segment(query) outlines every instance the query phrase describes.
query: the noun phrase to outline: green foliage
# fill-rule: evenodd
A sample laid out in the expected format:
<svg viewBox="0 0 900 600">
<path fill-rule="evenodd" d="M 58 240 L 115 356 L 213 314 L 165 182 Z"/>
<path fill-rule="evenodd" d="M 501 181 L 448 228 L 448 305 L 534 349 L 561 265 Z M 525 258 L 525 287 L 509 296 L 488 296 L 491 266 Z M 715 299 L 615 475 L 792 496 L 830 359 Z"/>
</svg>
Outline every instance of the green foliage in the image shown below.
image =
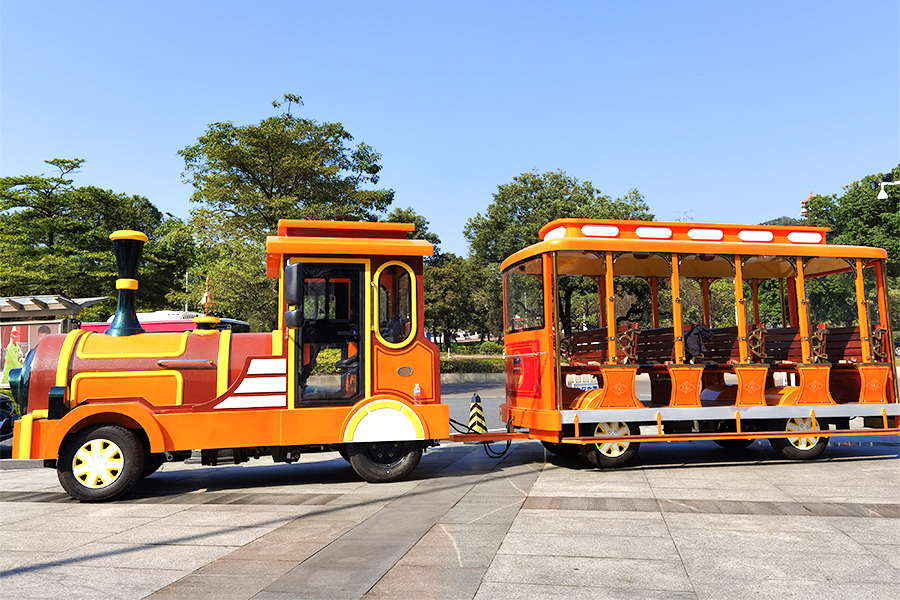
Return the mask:
<svg viewBox="0 0 900 600">
<path fill-rule="evenodd" d="M 340 373 L 340 370 L 336 367 L 336 363 L 341 359 L 341 349 L 337 348 L 322 348 L 319 352 L 316 358 L 316 365 L 313 371 L 312 375 L 335 375 Z"/>
<path fill-rule="evenodd" d="M 190 290 L 179 296 L 193 303 L 199 301 L 208 275 L 215 305 L 211 313 L 248 321 L 254 331 L 273 329 L 276 324 L 277 281 L 265 277 L 265 236 L 276 234 L 278 221 L 282 219 L 352 220 L 374 220 L 392 201 L 393 191 L 363 189 L 378 182 L 380 154 L 366 144 L 349 145 L 353 138 L 340 123 L 321 123 L 291 115 L 291 104 L 303 105 L 299 96 L 286 94 L 287 111 L 279 116 L 267 118 L 256 124 L 237 126 L 229 122 L 211 124 L 196 144 L 179 151 L 185 162 L 185 177 L 194 187 L 192 198 L 200 207 L 192 211 L 191 226 L 199 246 L 198 259 L 190 275 Z M 283 103 L 272 102 L 277 109 Z"/>
<path fill-rule="evenodd" d="M 319 123 L 310 119 L 302 119 L 290 114 L 290 103 L 303 104 L 297 95 L 284 95 L 289 104 L 288 112 L 253 125 L 237 126 L 230 122 L 211 124 L 196 144 L 178 151 L 185 161 L 185 178 L 196 188 L 191 200 L 204 206 L 200 214 L 209 233 L 218 233 L 222 240 L 245 239 L 261 240 L 275 232 L 279 219 L 375 220 L 376 213 L 390 206 L 394 193 L 389 190 L 365 190 L 363 186 L 379 182 L 380 154 L 364 143 L 348 146 L 353 138 L 340 123 Z"/>
<path fill-rule="evenodd" d="M 465 276 L 464 260 L 451 252 L 439 256 L 424 270 L 425 304 L 425 325 L 430 331 L 443 334 L 445 343 L 459 331 L 465 329 L 472 313 L 471 291 L 470 282 Z"/>
<path fill-rule="evenodd" d="M 855 181 L 845 187 L 842 195 L 823 196 L 817 195 L 810 200 L 807 207 L 807 221 L 809 225 L 830 227 L 831 231 L 827 236 L 828 243 L 881 247 L 888 251 L 888 273 L 893 276 L 900 276 L 900 189 L 896 186 L 889 186 L 885 188 L 888 194 L 888 200 L 877 200 L 878 189 L 872 190 L 869 185 L 870 180 L 881 181 L 881 174 L 868 176 L 859 181 Z M 892 170 L 895 179 L 900 181 L 900 165 Z"/>
<path fill-rule="evenodd" d="M 511 183 L 500 185 L 485 213 L 479 213 L 467 222 L 464 233 L 470 245 L 470 254 L 483 263 L 499 263 L 514 252 L 539 241 L 538 230 L 552 220 L 563 218 L 630 219 L 648 220 L 653 218 L 641 194 L 635 189 L 616 201 L 601 193 L 588 181 L 583 182 L 559 170 L 546 173 L 526 172 L 513 178 Z"/>
<path fill-rule="evenodd" d="M 503 346 L 494 341 L 486 340 L 479 345 L 479 354 L 501 354 L 503 351 Z"/>
<path fill-rule="evenodd" d="M 75 187 L 69 176 L 81 167 L 83 159 L 55 159 L 47 162 L 59 171 L 55 176 L 15 176 L 0 179 L 0 253 L 4 258 L 0 266 L 0 287 L 4 295 L 57 294 L 69 297 L 115 296 L 116 267 L 110 233 L 120 229 L 140 230 L 149 236 L 149 243 L 145 245 L 141 269 L 139 273 L 140 291 L 137 295 L 138 310 L 167 309 L 165 298 L 181 281 L 171 273 L 183 272 L 193 257 L 193 245 L 179 220 L 163 221 L 161 213 L 144 197 L 119 193 L 94 187 Z M 110 300 L 80 315 L 83 319 L 100 318 L 113 312 L 116 300 Z"/>
<path fill-rule="evenodd" d="M 382 222 L 399 223 L 413 223 L 416 229 L 408 234 L 408 239 L 420 239 L 430 242 L 434 247 L 434 257 L 426 257 L 426 262 L 432 260 L 440 254 L 439 246 L 441 242 L 439 236 L 428 229 L 429 221 L 419 214 L 411 207 L 403 208 L 396 207 L 382 219 Z"/>
<path fill-rule="evenodd" d="M 500 185 L 485 213 L 469 219 L 464 230 L 473 263 L 482 269 L 478 314 L 483 316 L 485 330 L 496 335 L 502 332 L 502 298 L 498 266 L 501 261 L 522 248 L 540 241 L 538 234 L 541 227 L 556 219 L 575 218 L 649 220 L 653 218 L 641 194 L 636 190 L 629 191 L 624 197 L 615 200 L 599 191 L 588 181 L 583 182 L 560 170 L 545 173 L 527 172 L 513 178 L 511 183 Z M 560 316 L 565 334 L 570 334 L 572 330 L 573 298 L 583 296 L 589 292 L 589 283 L 572 280 L 561 285 Z"/>
<path fill-rule="evenodd" d="M 453 358 L 449 359 L 442 357 L 440 366 L 442 374 L 447 373 L 503 373 L 505 369 L 505 362 L 503 358 L 479 359 L 475 359 Z"/>
</svg>

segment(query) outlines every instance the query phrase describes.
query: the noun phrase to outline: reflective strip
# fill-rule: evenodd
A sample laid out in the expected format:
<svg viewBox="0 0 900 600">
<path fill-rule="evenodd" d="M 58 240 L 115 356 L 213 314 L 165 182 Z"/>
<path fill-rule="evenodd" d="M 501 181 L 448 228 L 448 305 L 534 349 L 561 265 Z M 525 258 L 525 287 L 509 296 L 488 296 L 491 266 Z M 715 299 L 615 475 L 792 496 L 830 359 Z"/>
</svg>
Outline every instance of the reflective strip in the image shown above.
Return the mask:
<svg viewBox="0 0 900 600">
<path fill-rule="evenodd" d="M 91 335 L 87 332 L 77 329 L 68 333 L 60 350 L 59 361 L 57 367 L 55 386 L 66 387 L 67 381 L 68 369 L 72 354 L 79 337 L 83 334 Z M 83 339 L 87 339 L 86 335 Z"/>
<path fill-rule="evenodd" d="M 696 420 L 734 420 L 737 413 L 743 419 L 809 417 L 811 409 L 815 411 L 816 416 L 828 418 L 841 417 L 881 416 L 884 409 L 888 416 L 900 415 L 900 404 L 892 404 L 775 406 L 769 407 L 753 406 L 745 407 L 723 406 L 692 408 L 669 407 L 653 408 L 573 410 L 561 411 L 562 423 L 571 424 L 577 414 L 580 423 L 591 423 L 617 421 L 629 422 L 654 422 L 658 413 L 664 421 Z M 860 430 L 863 436 L 866 430 Z"/>
<path fill-rule="evenodd" d="M 228 388 L 230 344 L 231 330 L 220 332 L 218 355 L 217 370 L 217 395 L 222 396 Z"/>
</svg>

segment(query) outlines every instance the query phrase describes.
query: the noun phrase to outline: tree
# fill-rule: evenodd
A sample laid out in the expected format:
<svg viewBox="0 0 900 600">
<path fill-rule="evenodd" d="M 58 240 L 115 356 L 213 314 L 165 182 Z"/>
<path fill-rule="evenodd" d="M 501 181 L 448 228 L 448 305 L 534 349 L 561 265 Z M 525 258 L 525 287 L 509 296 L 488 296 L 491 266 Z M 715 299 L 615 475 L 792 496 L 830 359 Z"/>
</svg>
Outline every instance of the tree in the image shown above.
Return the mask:
<svg viewBox="0 0 900 600">
<path fill-rule="evenodd" d="M 480 213 L 467 222 L 463 233 L 469 242 L 470 256 L 483 265 L 496 267 L 501 261 L 520 249 L 540 241 L 538 233 L 542 226 L 556 219 L 572 218 L 649 220 L 653 218 L 641 194 L 633 189 L 622 198 L 614 200 L 600 192 L 588 181 L 583 182 L 559 170 L 545 173 L 527 172 L 513 178 L 511 183 L 500 185 L 484 215 Z M 566 335 L 572 331 L 572 298 L 577 293 L 583 293 L 582 282 L 563 280 L 560 285 L 560 316 Z M 491 296 L 491 313 L 501 312 L 502 297 L 496 293 Z"/>
<path fill-rule="evenodd" d="M 288 107 L 284 114 L 264 119 L 257 124 L 237 126 L 230 122 L 211 124 L 198 142 L 179 151 L 185 162 L 185 180 L 195 186 L 191 201 L 201 206 L 192 211 L 191 226 L 200 248 L 200 260 L 193 270 L 189 301 L 197 302 L 208 275 L 215 304 L 211 313 L 247 320 L 256 331 L 275 328 L 276 281 L 265 278 L 265 236 L 275 234 L 279 219 L 373 220 L 392 203 L 393 191 L 363 189 L 378 182 L 380 154 L 364 143 L 351 147 L 352 136 L 338 123 L 322 123 L 294 116 L 290 111 L 292 104 L 303 105 L 299 96 L 288 94 L 283 97 Z M 272 102 L 276 109 L 283 104 Z"/>
<path fill-rule="evenodd" d="M 456 333 L 466 327 L 472 314 L 470 281 L 465 275 L 464 259 L 452 253 L 444 253 L 424 271 L 425 303 L 425 323 L 427 328 L 433 332 L 442 334 L 444 343 L 449 345 Z"/>
<path fill-rule="evenodd" d="M 486 263 L 499 263 L 514 252 L 539 241 L 538 232 L 541 227 L 553 220 L 563 218 L 626 219 L 653 219 L 642 196 L 637 190 L 631 190 L 622 198 L 615 200 L 595 189 L 589 180 L 582 182 L 560 170 L 542 174 L 527 172 L 513 178 L 511 183 L 500 185 L 484 215 L 480 213 L 468 221 L 464 229 L 473 256 Z"/>
<path fill-rule="evenodd" d="M 807 207 L 807 221 L 809 225 L 830 227 L 832 231 L 827 234 L 828 243 L 881 247 L 888 251 L 887 267 L 889 275 L 900 276 L 900 191 L 894 185 L 885 188 L 888 194 L 888 200 L 877 200 L 877 190 L 872 190 L 869 184 L 870 180 L 881 181 L 882 174 L 869 176 L 845 186 L 843 194 L 827 196 L 817 195 L 811 198 Z M 900 165 L 892 170 L 895 179 L 900 179 Z"/>
<path fill-rule="evenodd" d="M 382 219 L 383 222 L 400 223 L 413 223 L 416 229 L 408 234 L 408 239 L 421 239 L 430 242 L 434 247 L 434 253 L 433 257 L 425 257 L 426 263 L 439 256 L 440 252 L 439 246 L 441 242 L 440 237 L 428 229 L 429 221 L 419 214 L 411 207 L 403 208 L 396 207 Z"/>
<path fill-rule="evenodd" d="M 110 234 L 119 229 L 139 230 L 147 234 L 151 242 L 145 246 L 143 265 L 139 277 L 141 291 L 137 296 L 137 308 L 147 310 L 166 307 L 165 297 L 181 283 L 172 273 L 183 272 L 191 260 L 193 245 L 188 237 L 175 235 L 181 221 L 163 222 L 161 213 L 144 197 L 119 193 L 94 187 L 75 187 L 69 176 L 80 169 L 84 159 L 55 159 L 46 162 L 59 170 L 57 175 L 17 176 L 0 178 L 0 253 L 5 258 L 0 264 L 0 289 L 3 295 L 57 294 L 69 297 L 108 296 L 115 299 L 115 281 L 117 274 Z M 114 310 L 115 300 L 91 308 L 82 318 L 94 318 Z"/>
<path fill-rule="evenodd" d="M 367 184 L 378 184 L 380 154 L 363 142 L 351 148 L 347 145 L 353 138 L 340 123 L 318 123 L 311 119 L 298 118 L 290 113 L 290 103 L 303 104 L 299 96 L 287 94 L 288 110 L 283 115 L 267 118 L 254 125 L 236 126 L 231 122 L 211 124 L 198 142 L 179 151 L 185 162 L 185 179 L 195 186 L 191 201 L 203 205 L 197 216 L 205 221 L 210 230 L 219 234 L 224 240 L 245 239 L 261 240 L 275 232 L 279 219 L 375 220 L 376 214 L 390 206 L 394 191 L 362 189 Z M 273 102 L 273 106 L 280 107 L 281 103 Z"/>
</svg>

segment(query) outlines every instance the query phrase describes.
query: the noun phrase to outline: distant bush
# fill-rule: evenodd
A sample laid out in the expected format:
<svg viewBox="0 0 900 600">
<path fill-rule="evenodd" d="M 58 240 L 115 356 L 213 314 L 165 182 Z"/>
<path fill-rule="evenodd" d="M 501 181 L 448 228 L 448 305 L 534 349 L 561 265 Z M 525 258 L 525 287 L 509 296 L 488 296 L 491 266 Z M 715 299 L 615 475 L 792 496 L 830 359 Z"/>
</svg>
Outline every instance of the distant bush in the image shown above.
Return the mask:
<svg viewBox="0 0 900 600">
<path fill-rule="evenodd" d="M 441 358 L 441 373 L 504 373 L 505 362 L 502 358 L 482 359 L 451 359 Z"/>
<path fill-rule="evenodd" d="M 483 342 L 479 345 L 478 350 L 480 354 L 501 354 L 503 351 L 503 346 L 493 341 L 488 340 Z"/>
<path fill-rule="evenodd" d="M 325 348 L 320 350 L 316 358 L 316 365 L 313 371 L 313 375 L 323 375 L 340 374 L 339 370 L 335 367 L 335 363 L 341 359 L 341 350 L 338 348 Z"/>
</svg>

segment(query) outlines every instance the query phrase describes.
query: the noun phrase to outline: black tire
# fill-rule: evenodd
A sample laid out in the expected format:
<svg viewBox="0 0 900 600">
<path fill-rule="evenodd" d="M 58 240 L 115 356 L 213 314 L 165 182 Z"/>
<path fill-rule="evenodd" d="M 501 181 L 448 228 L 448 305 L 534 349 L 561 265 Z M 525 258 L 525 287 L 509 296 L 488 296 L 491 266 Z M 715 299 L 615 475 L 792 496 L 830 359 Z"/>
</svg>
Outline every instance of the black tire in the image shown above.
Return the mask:
<svg viewBox="0 0 900 600">
<path fill-rule="evenodd" d="M 340 444 L 335 447 L 341 457 L 349 463 L 350 461 L 350 456 L 348 448 L 346 444 Z"/>
<path fill-rule="evenodd" d="M 423 447 L 422 442 L 416 441 L 405 441 L 401 442 L 372 442 L 352 444 L 347 445 L 350 463 L 356 472 L 365 480 L 372 483 L 383 483 L 401 480 L 408 476 L 415 468 L 421 459 Z"/>
<path fill-rule="evenodd" d="M 601 444 L 586 444 L 581 447 L 582 455 L 594 466 L 600 468 L 616 468 L 624 466 L 631 462 L 637 453 L 640 442 L 608 442 Z M 639 435 L 640 431 L 639 426 L 633 423 L 601 423 L 581 426 L 579 432 L 582 437 L 594 435 L 607 435 L 619 430 L 623 435 Z M 628 434 L 623 433 L 626 427 Z"/>
<path fill-rule="evenodd" d="M 61 447 L 57 464 L 58 476 L 61 485 L 71 497 L 82 502 L 103 502 L 117 499 L 132 489 L 141 476 L 144 466 L 144 449 L 138 437 L 129 430 L 117 425 L 99 424 L 81 430 L 67 437 Z"/>
<path fill-rule="evenodd" d="M 581 451 L 581 447 L 576 444 L 569 444 L 541 441 L 541 443 L 545 449 L 555 455 L 563 457 L 570 457 L 578 455 Z"/>
<path fill-rule="evenodd" d="M 769 438 L 770 445 L 784 458 L 791 460 L 810 460 L 816 458 L 822 454 L 828 445 L 829 438 L 822 436 L 801 435 L 794 438 Z M 772 430 L 811 431 L 810 429 L 803 429 L 804 426 L 808 427 L 811 419 L 793 418 L 785 421 L 779 421 L 773 424 Z M 819 423 L 820 431 L 823 424 Z"/>
<path fill-rule="evenodd" d="M 722 448 L 729 451 L 737 451 L 742 450 L 751 445 L 755 441 L 752 439 L 721 439 L 713 441 Z"/>
<path fill-rule="evenodd" d="M 150 454 L 145 452 L 145 460 L 144 465 L 139 479 L 144 479 L 152 475 L 167 461 L 164 453 L 156 453 Z"/>
</svg>

